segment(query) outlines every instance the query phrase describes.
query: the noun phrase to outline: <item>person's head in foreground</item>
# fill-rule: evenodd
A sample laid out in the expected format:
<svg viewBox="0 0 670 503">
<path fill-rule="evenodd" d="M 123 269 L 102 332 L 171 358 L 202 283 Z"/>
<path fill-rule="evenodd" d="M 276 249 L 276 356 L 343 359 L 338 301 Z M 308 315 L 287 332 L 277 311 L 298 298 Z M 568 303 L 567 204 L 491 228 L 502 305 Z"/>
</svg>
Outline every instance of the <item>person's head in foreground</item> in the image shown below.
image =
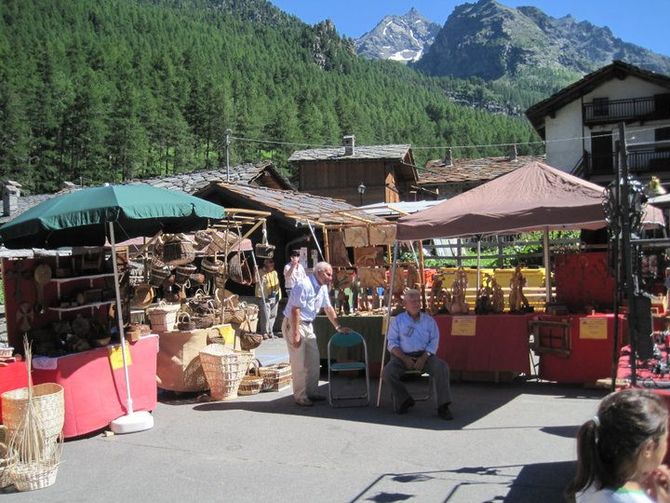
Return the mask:
<svg viewBox="0 0 670 503">
<path fill-rule="evenodd" d="M 667 450 L 667 428 L 668 412 L 662 397 L 649 391 L 640 389 L 627 389 L 607 395 L 601 402 L 596 415 L 581 426 L 577 436 L 577 474 L 567 491 L 567 495 L 570 500 L 576 497 L 577 502 L 602 501 L 620 501 L 620 497 L 627 495 L 622 501 L 661 502 L 670 501 L 669 479 L 670 471 L 661 464 Z"/>
</svg>

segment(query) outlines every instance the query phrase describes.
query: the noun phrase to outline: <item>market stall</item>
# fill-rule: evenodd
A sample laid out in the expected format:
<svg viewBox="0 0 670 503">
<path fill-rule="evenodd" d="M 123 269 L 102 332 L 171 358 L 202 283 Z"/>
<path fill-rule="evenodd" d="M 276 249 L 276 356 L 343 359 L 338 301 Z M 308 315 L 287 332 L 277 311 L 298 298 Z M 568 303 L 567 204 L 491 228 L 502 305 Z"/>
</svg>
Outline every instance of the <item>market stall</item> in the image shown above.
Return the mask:
<svg viewBox="0 0 670 503">
<path fill-rule="evenodd" d="M 63 379 L 66 397 L 66 415 L 70 414 L 71 424 L 81 423 L 90 425 L 83 428 L 75 427 L 71 430 L 81 435 L 87 427 L 106 421 L 117 434 L 144 430 L 153 426 L 153 419 L 147 411 L 155 405 L 156 387 L 155 383 L 157 342 L 156 337 L 135 329 L 125 334 L 130 294 L 121 282 L 127 259 L 117 251 L 116 238 L 127 239 L 139 236 L 150 236 L 164 232 L 175 233 L 205 228 L 211 219 L 221 219 L 224 214 L 223 208 L 191 196 L 139 184 L 89 188 L 55 197 L 36 206 L 0 228 L 0 238 L 8 249 L 35 248 L 57 248 L 65 246 L 94 246 L 95 262 L 87 250 L 71 264 L 41 260 L 29 266 L 22 265 L 19 258 L 11 267 L 4 263 L 3 274 L 14 269 L 19 286 L 26 279 L 34 279 L 37 286 L 33 303 L 20 300 L 24 294 L 17 286 L 11 291 L 11 276 L 5 276 L 5 298 L 13 294 L 19 303 L 13 323 L 8 319 L 9 339 L 15 341 L 26 331 L 35 343 L 53 342 L 51 349 L 42 351 L 52 358 L 41 370 L 52 371 L 62 369 L 62 374 L 47 375 L 44 379 Z M 118 367 L 123 378 L 121 385 L 125 390 L 125 396 L 107 386 L 100 396 L 99 415 L 91 423 L 84 419 L 90 410 L 85 403 L 91 397 L 77 391 L 85 388 L 81 383 L 95 375 L 97 379 L 116 385 Z M 150 383 L 152 400 L 134 403 L 132 391 L 137 390 L 144 397 L 146 383 Z M 133 349 L 126 344 L 126 335 L 136 341 L 143 350 L 133 364 Z M 97 340 L 101 346 L 110 342 L 113 337 L 117 344 L 96 350 L 90 349 L 92 340 Z M 76 352 L 80 354 L 59 362 L 59 357 Z M 36 327 L 43 330 L 39 335 L 30 330 Z M 48 340 L 49 330 L 54 330 L 52 342 Z M 57 336 L 56 328 L 60 326 L 62 337 Z M 135 373 L 139 384 L 131 382 Z M 103 281 L 105 285 L 97 286 L 95 281 Z M 109 250 L 103 246 L 107 240 L 110 245 Z M 76 293 L 74 285 L 82 285 Z M 89 364 L 94 370 L 88 374 Z M 122 403 L 121 416 L 118 402 Z M 115 308 L 110 313 L 109 304 Z"/>
<path fill-rule="evenodd" d="M 544 231 L 544 259 L 547 302 L 551 299 L 551 270 L 549 261 L 548 232 L 552 230 L 575 229 L 596 229 L 606 226 L 605 215 L 602 203 L 604 192 L 602 187 L 585 181 L 539 162 L 530 162 L 509 173 L 426 210 L 400 219 L 398 225 L 397 240 L 421 240 L 431 238 L 450 238 L 471 235 L 505 234 L 539 230 Z M 509 356 L 519 361 L 528 357 L 528 346 L 518 343 L 514 354 Z M 522 322 L 516 325 L 515 340 L 524 341 L 528 336 L 529 330 Z M 659 211 L 648 206 L 646 220 L 662 222 L 663 218 Z M 572 349 L 573 358 L 589 358 L 589 353 L 581 355 L 582 345 Z M 461 341 L 462 346 L 475 345 L 476 337 Z M 614 338 L 608 331 L 606 339 L 614 342 Z M 442 349 L 447 355 L 452 349 L 448 346 Z M 605 350 L 605 358 L 612 353 Z M 539 359 L 548 358 L 541 354 Z"/>
</svg>

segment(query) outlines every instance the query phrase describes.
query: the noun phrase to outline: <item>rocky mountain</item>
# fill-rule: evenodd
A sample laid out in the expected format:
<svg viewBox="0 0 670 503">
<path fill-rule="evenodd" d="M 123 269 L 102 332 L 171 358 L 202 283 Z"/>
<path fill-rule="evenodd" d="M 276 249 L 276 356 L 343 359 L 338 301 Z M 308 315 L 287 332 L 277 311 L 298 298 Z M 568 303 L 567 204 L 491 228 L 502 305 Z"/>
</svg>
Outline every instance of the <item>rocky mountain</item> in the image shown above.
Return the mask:
<svg viewBox="0 0 670 503">
<path fill-rule="evenodd" d="M 456 7 L 424 56 L 416 63 L 416 67 L 429 74 L 462 78 L 477 77 L 487 80 L 494 80 L 506 77 L 518 78 L 543 71 L 584 74 L 608 64 L 617 59 L 657 72 L 670 73 L 670 58 L 623 41 L 615 36 L 609 28 L 596 26 L 586 21 L 579 22 L 571 16 L 552 18 L 536 7 L 510 8 L 494 0 L 480 0 L 476 3 L 467 3 Z"/>
<path fill-rule="evenodd" d="M 370 59 L 389 59 L 404 62 L 415 61 L 419 59 L 433 42 L 436 35 L 440 29 L 440 25 L 430 21 L 420 14 L 416 9 L 412 9 L 402 16 L 386 16 L 379 22 L 375 28 L 355 41 L 356 50 L 358 54 Z"/>
</svg>

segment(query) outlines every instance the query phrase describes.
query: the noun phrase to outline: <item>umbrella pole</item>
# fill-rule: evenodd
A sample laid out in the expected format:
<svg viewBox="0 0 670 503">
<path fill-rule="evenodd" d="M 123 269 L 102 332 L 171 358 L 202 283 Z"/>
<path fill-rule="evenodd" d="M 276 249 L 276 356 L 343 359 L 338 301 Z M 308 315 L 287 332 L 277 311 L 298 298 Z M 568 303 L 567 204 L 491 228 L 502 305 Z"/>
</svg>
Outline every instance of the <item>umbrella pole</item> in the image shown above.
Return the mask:
<svg viewBox="0 0 670 503">
<path fill-rule="evenodd" d="M 384 341 L 383 339 L 380 369 L 380 374 L 377 395 L 377 399 L 376 406 L 379 407 L 381 402 L 381 395 L 383 380 L 383 373 L 387 341 L 388 335 L 388 331 L 390 324 L 391 311 L 393 296 L 393 288 L 397 266 L 398 250 L 399 242 L 395 241 L 394 246 L 390 280 L 387 310 L 385 317 L 385 323 L 383 323 Z"/>
<path fill-rule="evenodd" d="M 550 260 L 549 237 L 549 230 L 546 226 L 543 231 L 543 254 L 545 270 L 545 295 L 547 304 L 551 302 L 551 271 Z"/>
<path fill-rule="evenodd" d="M 116 311 L 120 340 L 127 401 L 126 410 L 126 415 L 118 418 L 111 422 L 111 430 L 115 433 L 129 433 L 149 429 L 153 427 L 153 416 L 146 411 L 134 412 L 130 386 L 130 381 L 126 353 L 127 346 L 125 338 L 120 290 L 115 238 L 114 232 L 113 223 L 109 221 L 109 231 L 112 254 L 112 261 L 116 302 Z"/>
</svg>

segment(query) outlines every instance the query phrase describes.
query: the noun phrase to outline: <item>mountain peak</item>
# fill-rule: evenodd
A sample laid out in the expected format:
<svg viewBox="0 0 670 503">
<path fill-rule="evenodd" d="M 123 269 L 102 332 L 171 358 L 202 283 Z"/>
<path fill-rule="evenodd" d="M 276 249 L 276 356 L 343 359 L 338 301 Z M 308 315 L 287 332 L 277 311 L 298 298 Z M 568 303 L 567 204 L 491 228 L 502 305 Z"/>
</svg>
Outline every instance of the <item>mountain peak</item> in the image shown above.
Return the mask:
<svg viewBox="0 0 670 503">
<path fill-rule="evenodd" d="M 375 28 L 355 41 L 357 53 L 370 59 L 389 59 L 403 62 L 416 61 L 421 57 L 425 50 L 434 40 L 435 35 L 441 27 L 424 17 L 416 8 L 412 7 L 407 13 L 401 16 L 389 15 L 384 17 Z"/>
<path fill-rule="evenodd" d="M 511 8 L 493 0 L 479 0 L 476 4 L 466 3 L 456 7 L 417 66 L 428 74 L 466 78 L 475 76 L 488 80 L 495 80 L 507 76 L 515 76 L 528 72 L 566 72 L 584 74 L 606 65 L 614 59 L 624 59 L 631 64 L 659 72 L 670 73 L 670 59 L 616 38 L 609 28 L 596 26 L 587 21 L 579 22 L 570 15 L 555 19 L 536 7 Z"/>
</svg>

